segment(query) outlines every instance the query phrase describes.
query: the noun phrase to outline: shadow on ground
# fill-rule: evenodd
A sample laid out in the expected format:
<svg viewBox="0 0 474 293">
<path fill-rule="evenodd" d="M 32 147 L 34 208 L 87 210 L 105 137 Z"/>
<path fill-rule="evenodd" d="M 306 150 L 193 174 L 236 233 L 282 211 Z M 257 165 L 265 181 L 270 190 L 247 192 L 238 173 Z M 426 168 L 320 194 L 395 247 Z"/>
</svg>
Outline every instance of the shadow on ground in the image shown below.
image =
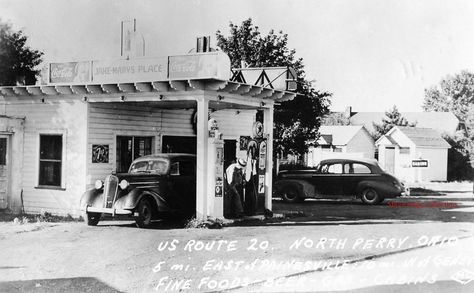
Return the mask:
<svg viewBox="0 0 474 293">
<path fill-rule="evenodd" d="M 10 292 L 8 293 L 25 292 L 44 293 L 83 292 L 120 293 L 120 291 L 95 278 L 83 277 L 76 278 L 43 279 L 19 281 L 0 282 L 0 292 Z"/>
<path fill-rule="evenodd" d="M 424 282 L 425 283 L 411 284 L 406 284 L 400 285 L 396 284 L 388 285 L 381 285 L 364 288 L 347 290 L 348 291 L 337 291 L 342 293 L 346 292 L 363 293 L 382 292 L 386 293 L 397 292 L 458 292 L 474 292 L 474 281 L 464 285 L 460 283 L 453 281 L 438 281 L 432 284 Z"/>
</svg>

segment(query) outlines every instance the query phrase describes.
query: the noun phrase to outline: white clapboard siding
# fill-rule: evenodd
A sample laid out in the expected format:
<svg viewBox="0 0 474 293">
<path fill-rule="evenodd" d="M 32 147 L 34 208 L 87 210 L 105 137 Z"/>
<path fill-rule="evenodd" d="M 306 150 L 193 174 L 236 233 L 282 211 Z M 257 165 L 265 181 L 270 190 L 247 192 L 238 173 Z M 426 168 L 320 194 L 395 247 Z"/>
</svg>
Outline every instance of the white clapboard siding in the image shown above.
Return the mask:
<svg viewBox="0 0 474 293">
<path fill-rule="evenodd" d="M 227 109 L 213 112 L 211 115 L 212 118 L 216 119 L 219 129 L 222 134 L 224 139 L 234 139 L 237 141 L 236 148 L 237 148 L 236 153 L 237 157 L 242 158 L 246 158 L 246 151 L 240 151 L 239 140 L 240 136 L 252 136 L 253 124 L 255 121 L 256 110 L 233 110 Z"/>
<path fill-rule="evenodd" d="M 145 104 L 141 106 L 136 104 L 118 103 L 90 103 L 88 113 L 88 135 L 87 158 L 88 166 L 87 183 L 90 187 L 97 179 L 102 179 L 107 175 L 116 170 L 116 136 L 120 135 L 141 136 L 154 136 L 154 152 L 161 152 L 161 137 L 165 135 L 188 136 L 195 136 L 192 125 L 192 119 L 195 109 L 162 109 L 151 107 Z M 250 136 L 252 132 L 252 126 L 255 119 L 255 110 L 221 110 L 214 112 L 210 115 L 218 121 L 219 129 L 225 139 L 234 139 L 238 140 L 240 136 Z M 95 144 L 109 145 L 109 163 L 92 163 L 92 147 Z"/>
<path fill-rule="evenodd" d="M 170 135 L 195 136 L 192 126 L 191 119 L 195 109 L 160 109 L 145 103 L 141 106 L 136 104 L 118 103 L 89 103 L 88 118 L 87 170 L 87 185 L 90 186 L 98 179 L 102 179 L 107 175 L 116 170 L 116 136 L 150 136 L 154 137 L 153 148 L 153 152 L 161 152 L 161 135 Z M 96 144 L 109 145 L 109 163 L 92 163 L 92 146 Z"/>
<path fill-rule="evenodd" d="M 346 153 L 362 153 L 364 158 L 369 158 L 374 159 L 375 147 L 374 140 L 367 131 L 363 128 L 361 128 L 347 144 L 346 149 Z"/>
<path fill-rule="evenodd" d="M 5 114 L 9 116 L 25 117 L 24 134 L 17 133 L 13 135 L 24 135 L 23 159 L 21 187 L 23 192 L 24 211 L 32 213 L 46 211 L 63 215 L 68 214 L 79 215 L 79 199 L 85 185 L 84 175 L 86 170 L 85 161 L 86 132 L 87 128 L 86 117 L 87 105 L 77 99 L 52 99 L 47 103 L 42 103 L 39 99 L 13 103 L 8 103 L 5 107 Z M 39 134 L 63 134 L 63 144 L 62 183 L 64 190 L 48 189 L 38 189 L 39 147 Z M 16 198 L 21 195 L 12 195 Z"/>
<path fill-rule="evenodd" d="M 237 139 L 241 136 L 252 136 L 252 127 L 255 120 L 255 116 L 256 112 L 255 110 L 220 110 L 212 113 L 211 116 L 212 118 L 216 119 L 219 128 L 219 132 L 221 132 L 225 138 L 232 138 Z"/>
</svg>

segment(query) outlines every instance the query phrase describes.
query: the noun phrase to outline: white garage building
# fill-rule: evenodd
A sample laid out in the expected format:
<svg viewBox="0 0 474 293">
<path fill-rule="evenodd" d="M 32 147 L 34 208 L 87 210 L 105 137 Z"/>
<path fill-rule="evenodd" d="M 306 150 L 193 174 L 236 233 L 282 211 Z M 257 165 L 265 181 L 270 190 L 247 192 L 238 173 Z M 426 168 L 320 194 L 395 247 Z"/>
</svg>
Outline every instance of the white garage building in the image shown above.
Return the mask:
<svg viewBox="0 0 474 293">
<path fill-rule="evenodd" d="M 447 181 L 448 150 L 450 147 L 449 143 L 441 137 L 441 136 L 436 130 L 428 128 L 406 127 L 395 126 L 388 133 L 377 140 L 376 143 L 379 153 L 379 164 L 388 172 L 393 174 L 399 178 L 408 182 L 431 181 Z"/>
</svg>

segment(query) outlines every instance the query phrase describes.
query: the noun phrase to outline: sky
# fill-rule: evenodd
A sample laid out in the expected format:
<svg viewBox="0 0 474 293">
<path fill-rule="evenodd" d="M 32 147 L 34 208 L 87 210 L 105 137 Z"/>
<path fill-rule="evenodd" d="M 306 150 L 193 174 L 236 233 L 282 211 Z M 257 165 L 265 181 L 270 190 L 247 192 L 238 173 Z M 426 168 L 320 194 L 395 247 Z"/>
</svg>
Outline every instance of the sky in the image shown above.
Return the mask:
<svg viewBox="0 0 474 293">
<path fill-rule="evenodd" d="M 44 52 L 44 62 L 60 62 L 82 60 L 112 59 L 120 57 L 120 24 L 122 20 L 136 19 L 138 32 L 146 39 L 146 56 L 163 56 L 185 54 L 194 48 L 197 36 L 211 36 L 211 46 L 215 45 L 215 34 L 218 29 L 228 36 L 229 23 L 239 24 L 250 17 L 264 35 L 272 29 L 287 33 L 289 38 L 288 47 L 296 50 L 296 56 L 303 58 L 308 79 L 313 81 L 316 89 L 333 93 L 331 111 L 342 111 L 350 105 L 354 111 L 385 111 L 395 105 L 403 112 L 421 111 L 425 88 L 436 85 L 444 78 L 464 70 L 474 71 L 474 1 L 470 0 L 244 0 L 129 0 L 0 0 L 0 20 L 9 22 L 15 30 L 22 29 L 29 38 L 29 46 Z"/>
</svg>

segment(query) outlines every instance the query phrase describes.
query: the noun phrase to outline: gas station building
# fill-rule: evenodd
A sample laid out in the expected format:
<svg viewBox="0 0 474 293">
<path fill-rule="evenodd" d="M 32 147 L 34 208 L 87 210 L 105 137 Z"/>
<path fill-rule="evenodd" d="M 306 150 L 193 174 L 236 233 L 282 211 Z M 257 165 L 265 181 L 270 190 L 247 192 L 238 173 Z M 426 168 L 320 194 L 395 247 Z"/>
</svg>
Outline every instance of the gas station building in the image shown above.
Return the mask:
<svg viewBox="0 0 474 293">
<path fill-rule="evenodd" d="M 295 94 L 287 91 L 289 79 L 285 68 L 239 71 L 231 70 L 228 56 L 219 51 L 213 52 L 164 57 L 56 63 L 49 64 L 46 81 L 42 85 L 0 87 L 0 210 L 7 209 L 13 212 L 39 213 L 44 211 L 59 215 L 80 216 L 79 200 L 83 192 L 92 187 L 95 181 L 113 172 L 125 172 L 133 159 L 148 154 L 164 152 L 178 152 L 195 153 L 197 160 L 196 191 L 196 215 L 198 219 L 222 218 L 222 171 L 236 157 L 248 158 L 247 141 L 255 138 L 264 143 L 263 151 L 255 161 L 259 174 L 259 190 L 264 198 L 265 208 L 272 210 L 272 176 L 273 110 L 276 103 L 294 98 Z M 256 112 L 263 113 L 262 124 L 256 121 Z"/>
</svg>

